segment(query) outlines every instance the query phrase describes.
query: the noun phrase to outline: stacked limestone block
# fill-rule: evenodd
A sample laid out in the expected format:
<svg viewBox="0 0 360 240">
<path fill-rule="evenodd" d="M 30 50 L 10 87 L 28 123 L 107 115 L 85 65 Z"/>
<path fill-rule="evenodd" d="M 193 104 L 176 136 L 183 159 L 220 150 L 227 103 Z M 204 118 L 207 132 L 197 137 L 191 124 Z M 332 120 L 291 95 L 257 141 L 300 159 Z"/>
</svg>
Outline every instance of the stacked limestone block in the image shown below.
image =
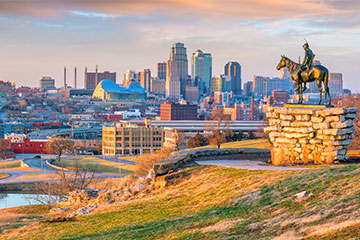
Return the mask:
<svg viewBox="0 0 360 240">
<path fill-rule="evenodd" d="M 269 126 L 265 128 L 265 133 L 268 133 L 271 141 L 274 147 L 272 151 L 272 164 L 277 165 L 310 164 L 330 164 L 347 159 L 347 154 L 348 146 L 354 136 L 354 125 L 353 121 L 356 117 L 356 108 L 311 108 L 277 107 L 273 107 L 268 109 L 266 116 L 269 120 Z"/>
</svg>

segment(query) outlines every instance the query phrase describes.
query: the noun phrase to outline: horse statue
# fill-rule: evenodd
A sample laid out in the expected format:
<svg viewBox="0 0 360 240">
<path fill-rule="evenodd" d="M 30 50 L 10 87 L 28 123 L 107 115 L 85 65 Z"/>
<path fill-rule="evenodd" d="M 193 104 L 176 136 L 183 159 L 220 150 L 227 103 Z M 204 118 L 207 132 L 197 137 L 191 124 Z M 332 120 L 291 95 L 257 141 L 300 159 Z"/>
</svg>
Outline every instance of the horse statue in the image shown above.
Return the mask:
<svg viewBox="0 0 360 240">
<path fill-rule="evenodd" d="M 316 81 L 317 85 L 319 89 L 319 100 L 318 104 L 320 105 L 322 101 L 322 83 L 323 83 L 325 94 L 325 103 L 328 98 L 327 105 L 331 105 L 331 98 L 328 85 L 329 83 L 328 78 L 329 80 L 329 72 L 327 68 L 321 65 L 313 65 L 309 71 L 303 71 L 299 74 L 298 74 L 301 69 L 301 65 L 295 62 L 283 55 L 281 55 L 281 59 L 279 63 L 276 68 L 279 70 L 285 67 L 288 69 L 294 82 L 297 87 L 297 91 L 299 98 L 298 102 L 299 104 L 303 103 L 303 92 L 306 88 L 306 83 Z"/>
</svg>

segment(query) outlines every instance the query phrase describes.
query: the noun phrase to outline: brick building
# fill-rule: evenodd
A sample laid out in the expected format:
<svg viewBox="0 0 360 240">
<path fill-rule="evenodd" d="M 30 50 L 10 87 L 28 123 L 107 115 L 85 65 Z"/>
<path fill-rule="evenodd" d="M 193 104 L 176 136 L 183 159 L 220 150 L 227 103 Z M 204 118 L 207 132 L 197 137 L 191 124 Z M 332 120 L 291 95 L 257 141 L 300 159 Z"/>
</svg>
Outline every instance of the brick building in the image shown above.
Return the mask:
<svg viewBox="0 0 360 240">
<path fill-rule="evenodd" d="M 288 95 L 289 97 L 288 91 L 280 90 L 273 90 L 272 92 L 272 96 L 274 103 L 287 103 L 288 101 Z"/>
<path fill-rule="evenodd" d="M 163 103 L 165 104 L 161 104 L 160 111 L 160 119 L 163 120 L 196 120 L 197 116 L 197 104 L 189 104 L 169 103 Z"/>
</svg>

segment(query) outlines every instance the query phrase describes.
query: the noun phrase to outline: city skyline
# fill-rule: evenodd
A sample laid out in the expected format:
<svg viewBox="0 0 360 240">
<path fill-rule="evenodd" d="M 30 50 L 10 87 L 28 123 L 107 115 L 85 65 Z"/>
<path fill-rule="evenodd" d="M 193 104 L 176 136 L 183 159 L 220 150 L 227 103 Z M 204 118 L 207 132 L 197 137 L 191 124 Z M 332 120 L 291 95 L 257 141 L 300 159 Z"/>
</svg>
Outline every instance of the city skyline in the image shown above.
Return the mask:
<svg viewBox="0 0 360 240">
<path fill-rule="evenodd" d="M 147 68 L 156 73 L 156 63 L 168 60 L 168 51 L 172 44 L 178 42 L 186 43 L 189 58 L 198 48 L 213 55 L 213 75 L 222 74 L 224 65 L 230 61 L 240 62 L 242 68 L 242 82 L 251 81 L 253 75 L 279 76 L 275 68 L 282 53 L 295 60 L 304 55 L 301 47 L 306 37 L 317 58 L 332 72 L 343 73 L 344 87 L 358 92 L 360 88 L 355 65 L 359 60 L 360 52 L 359 41 L 360 37 L 359 24 L 359 3 L 355 1 L 320 1 L 316 2 L 298 1 L 289 1 L 285 3 L 276 1 L 240 1 L 236 3 L 223 1 L 212 1 L 197 3 L 185 1 L 159 1 L 150 4 L 145 1 L 135 1 L 131 4 L 121 1 L 103 1 L 99 3 L 88 1 L 43 1 L 0 1 L 0 31 L 3 37 L 0 49 L 6 61 L 0 62 L 0 79 L 11 82 L 15 80 L 17 85 L 37 86 L 42 76 L 49 76 L 55 79 L 57 88 L 62 86 L 63 67 L 70 69 L 78 66 L 78 73 L 84 72 L 85 65 L 92 72 L 97 63 L 102 71 L 117 72 L 119 77 L 129 69 L 140 71 Z M 67 83 L 73 87 L 73 74 L 68 71 Z M 80 73 L 77 87 L 84 88 Z"/>
</svg>

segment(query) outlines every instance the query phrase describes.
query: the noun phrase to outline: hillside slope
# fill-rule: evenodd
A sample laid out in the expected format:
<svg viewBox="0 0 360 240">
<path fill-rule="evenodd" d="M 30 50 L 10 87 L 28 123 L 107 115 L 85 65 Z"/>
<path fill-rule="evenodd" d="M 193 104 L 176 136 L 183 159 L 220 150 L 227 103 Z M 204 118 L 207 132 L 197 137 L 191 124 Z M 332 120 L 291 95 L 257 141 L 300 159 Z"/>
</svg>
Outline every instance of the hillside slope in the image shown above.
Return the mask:
<svg viewBox="0 0 360 240">
<path fill-rule="evenodd" d="M 178 184 L 156 193 L 151 197 L 125 202 L 105 205 L 92 215 L 80 217 L 75 221 L 58 223 L 40 223 L 0 235 L 4 239 L 163 239 L 319 239 L 348 239 L 360 236 L 360 184 L 360 165 L 355 165 L 342 166 L 322 167 L 307 170 L 289 171 L 257 171 L 208 166 L 202 166 L 185 170 L 191 174 Z M 308 195 L 297 198 L 295 194 L 306 191 Z"/>
</svg>

